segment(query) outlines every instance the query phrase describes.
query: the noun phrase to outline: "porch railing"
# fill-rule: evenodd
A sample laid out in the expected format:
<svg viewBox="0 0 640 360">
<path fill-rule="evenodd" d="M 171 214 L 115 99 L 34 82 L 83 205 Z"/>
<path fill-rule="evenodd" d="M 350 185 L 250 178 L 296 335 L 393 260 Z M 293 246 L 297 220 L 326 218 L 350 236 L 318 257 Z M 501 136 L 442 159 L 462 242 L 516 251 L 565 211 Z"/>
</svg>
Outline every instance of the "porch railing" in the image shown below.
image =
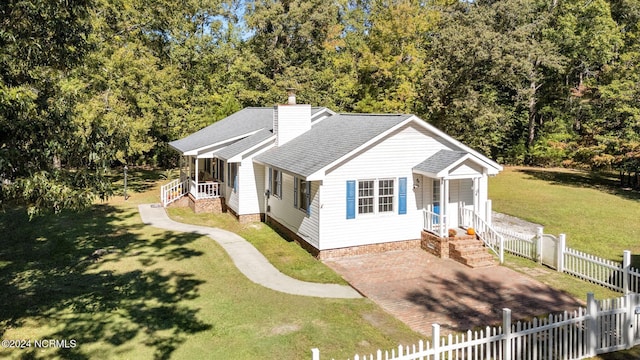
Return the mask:
<svg viewBox="0 0 640 360">
<path fill-rule="evenodd" d="M 196 183 L 193 179 L 190 182 L 190 193 L 197 199 L 217 198 L 221 196 L 219 182 L 210 182 Z"/>
<path fill-rule="evenodd" d="M 423 210 L 424 226 L 424 230 L 432 232 L 439 235 L 440 237 L 444 237 L 447 232 L 446 223 L 446 215 L 442 215 L 425 209 Z"/>
<path fill-rule="evenodd" d="M 188 192 L 188 185 L 187 181 L 180 181 L 180 179 L 176 179 L 162 186 L 161 187 L 161 201 L 164 207 L 170 204 L 179 199 L 183 196 Z"/>
<path fill-rule="evenodd" d="M 504 238 L 492 227 L 474 211 L 463 206 L 460 206 L 460 219 L 459 224 L 464 227 L 470 227 L 474 228 L 475 232 L 484 243 L 488 247 L 499 257 L 500 263 L 504 263 Z"/>
</svg>

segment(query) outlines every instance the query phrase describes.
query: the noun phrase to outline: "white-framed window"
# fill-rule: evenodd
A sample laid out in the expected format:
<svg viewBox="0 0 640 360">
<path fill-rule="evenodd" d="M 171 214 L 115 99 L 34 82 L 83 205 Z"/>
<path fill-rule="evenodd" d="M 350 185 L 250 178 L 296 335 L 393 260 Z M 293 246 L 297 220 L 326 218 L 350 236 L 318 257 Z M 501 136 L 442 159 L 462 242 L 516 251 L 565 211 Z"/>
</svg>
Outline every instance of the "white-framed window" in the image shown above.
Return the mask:
<svg viewBox="0 0 640 360">
<path fill-rule="evenodd" d="M 274 169 L 272 171 L 272 194 L 278 198 L 282 198 L 282 172 L 278 170 Z"/>
<path fill-rule="evenodd" d="M 234 192 L 238 192 L 238 163 L 228 163 L 228 183 L 229 187 L 232 187 Z"/>
<path fill-rule="evenodd" d="M 379 179 L 378 182 L 378 212 L 394 212 L 394 179 Z"/>
<path fill-rule="evenodd" d="M 308 213 L 309 212 L 310 194 L 310 183 L 303 179 L 298 179 L 299 183 L 298 185 L 299 193 L 298 208 Z"/>
<path fill-rule="evenodd" d="M 217 162 L 217 174 L 216 179 L 217 179 L 222 182 L 226 181 L 225 180 L 224 173 L 225 166 L 224 168 L 224 161 L 220 159 L 218 159 Z"/>
<path fill-rule="evenodd" d="M 358 209 L 358 214 L 364 214 L 373 213 L 374 209 L 375 191 L 374 192 L 375 180 L 358 180 L 358 193 L 357 201 Z"/>
</svg>

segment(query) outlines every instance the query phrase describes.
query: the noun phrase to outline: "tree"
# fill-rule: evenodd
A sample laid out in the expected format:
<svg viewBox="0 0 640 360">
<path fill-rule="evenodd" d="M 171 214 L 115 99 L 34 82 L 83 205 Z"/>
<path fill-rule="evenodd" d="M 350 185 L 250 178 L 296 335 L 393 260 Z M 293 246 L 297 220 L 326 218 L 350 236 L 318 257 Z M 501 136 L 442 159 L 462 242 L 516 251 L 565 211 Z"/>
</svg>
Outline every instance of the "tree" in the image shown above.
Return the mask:
<svg viewBox="0 0 640 360">
<path fill-rule="evenodd" d="M 315 104 L 332 105 L 322 101 L 331 97 L 327 92 L 334 78 L 328 66 L 327 54 L 325 43 L 338 21 L 338 6 L 332 2 L 317 0 L 310 1 L 296 0 L 257 0 L 248 2 L 245 20 L 251 36 L 247 41 L 248 50 L 255 56 L 249 58 L 255 67 L 251 70 L 260 74 L 259 82 L 253 82 L 254 89 L 265 94 L 260 98 L 262 104 L 282 101 L 285 88 L 296 87 L 300 101 Z"/>
<path fill-rule="evenodd" d="M 95 194 L 105 195 L 109 189 L 103 177 L 106 166 L 100 143 L 81 142 L 80 138 L 89 138 L 96 133 L 82 133 L 73 120 L 73 107 L 78 95 L 82 90 L 81 84 L 68 78 L 69 72 L 80 63 L 89 49 L 87 38 L 91 31 L 89 19 L 90 0 L 80 0 L 64 2 L 39 0 L 27 1 L 8 0 L 0 5 L 0 105 L 0 201 L 3 205 L 14 203 L 27 205 L 30 215 L 46 210 L 57 211 L 67 208 L 75 209 L 84 207 L 92 201 Z"/>
</svg>

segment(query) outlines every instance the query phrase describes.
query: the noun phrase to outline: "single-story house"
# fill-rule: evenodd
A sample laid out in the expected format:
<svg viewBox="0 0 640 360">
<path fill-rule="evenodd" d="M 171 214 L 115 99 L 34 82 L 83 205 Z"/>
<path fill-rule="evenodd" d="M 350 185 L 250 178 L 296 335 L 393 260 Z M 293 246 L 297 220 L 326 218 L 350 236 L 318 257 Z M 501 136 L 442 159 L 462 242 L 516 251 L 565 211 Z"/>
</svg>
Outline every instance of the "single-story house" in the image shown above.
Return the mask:
<svg viewBox="0 0 640 360">
<path fill-rule="evenodd" d="M 379 251 L 402 247 L 420 240 L 421 231 L 426 230 L 442 236 L 450 229 L 461 226 L 462 208 L 490 224 L 491 211 L 488 196 L 488 177 L 498 174 L 503 168 L 494 161 L 456 140 L 413 114 L 339 114 L 327 108 L 295 103 L 295 95 L 290 95 L 289 102 L 271 107 L 243 109 L 184 138 L 171 142 L 170 146 L 181 154 L 186 172 L 178 179 L 164 186 L 161 194 L 164 205 L 181 199 L 196 211 L 230 211 L 242 221 L 266 221 L 287 236 L 297 241 L 311 253 L 323 257 L 366 251 Z"/>
</svg>

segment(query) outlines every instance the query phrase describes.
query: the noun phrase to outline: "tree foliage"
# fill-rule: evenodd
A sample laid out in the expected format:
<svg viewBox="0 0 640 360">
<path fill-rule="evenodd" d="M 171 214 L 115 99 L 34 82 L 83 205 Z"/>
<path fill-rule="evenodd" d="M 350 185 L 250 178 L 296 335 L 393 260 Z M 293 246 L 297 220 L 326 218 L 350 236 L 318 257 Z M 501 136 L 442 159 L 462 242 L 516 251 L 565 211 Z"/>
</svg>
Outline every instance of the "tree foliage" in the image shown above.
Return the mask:
<svg viewBox="0 0 640 360">
<path fill-rule="evenodd" d="M 0 178 L 3 182 L 0 201 L 28 204 L 32 212 L 83 207 L 97 195 L 109 195 L 109 186 L 103 176 L 109 167 L 127 164 L 171 165 L 176 157 L 166 144 L 247 106 L 268 106 L 283 100 L 285 88 L 296 87 L 299 101 L 340 111 L 413 113 L 502 162 L 615 168 L 627 174 L 640 170 L 640 41 L 640 4 L 633 0 L 426 0 L 338 0 L 334 1 L 270 0 L 122 0 L 24 1 L 8 0 L 0 4 Z"/>
</svg>

